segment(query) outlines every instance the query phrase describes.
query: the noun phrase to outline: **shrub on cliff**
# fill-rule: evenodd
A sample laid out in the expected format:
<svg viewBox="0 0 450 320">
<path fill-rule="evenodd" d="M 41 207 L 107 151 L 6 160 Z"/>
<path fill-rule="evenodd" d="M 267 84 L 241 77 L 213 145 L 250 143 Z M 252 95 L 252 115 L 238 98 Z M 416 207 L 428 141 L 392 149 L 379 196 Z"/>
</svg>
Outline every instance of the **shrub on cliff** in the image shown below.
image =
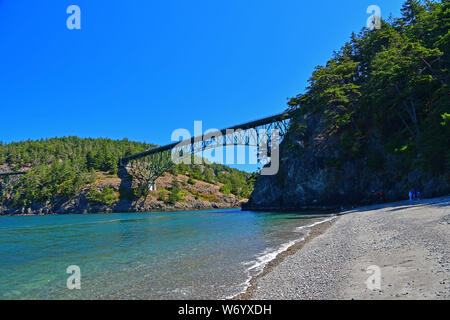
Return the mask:
<svg viewBox="0 0 450 320">
<path fill-rule="evenodd" d="M 100 191 L 96 189 L 98 188 L 93 187 L 89 190 L 87 195 L 86 198 L 91 204 L 96 205 L 102 205 L 111 206 L 115 204 L 119 199 L 119 195 L 118 193 L 114 191 L 114 189 L 108 186 L 106 186 Z"/>
</svg>

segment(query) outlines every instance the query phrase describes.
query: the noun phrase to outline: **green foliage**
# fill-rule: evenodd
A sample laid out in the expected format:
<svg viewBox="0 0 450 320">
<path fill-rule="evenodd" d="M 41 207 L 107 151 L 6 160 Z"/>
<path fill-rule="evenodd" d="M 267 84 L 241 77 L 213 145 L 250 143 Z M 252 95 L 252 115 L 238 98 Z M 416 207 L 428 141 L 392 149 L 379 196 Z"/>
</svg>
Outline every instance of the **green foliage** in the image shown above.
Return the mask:
<svg viewBox="0 0 450 320">
<path fill-rule="evenodd" d="M 226 183 L 228 184 L 224 184 L 220 189 L 220 193 L 221 191 L 222 193 L 227 195 L 230 194 L 233 188 L 231 184 L 232 183 Z"/>
<path fill-rule="evenodd" d="M 133 196 L 127 198 L 131 200 L 134 199 L 146 198 L 149 194 L 149 190 L 148 185 L 143 184 L 145 183 L 141 183 L 132 189 L 133 193 Z"/>
<path fill-rule="evenodd" d="M 195 185 L 196 184 L 195 180 L 191 177 L 189 177 L 187 181 L 187 183 L 191 185 Z"/>
<path fill-rule="evenodd" d="M 223 184 L 220 191 L 226 194 L 233 194 L 240 198 L 248 198 L 253 190 L 254 184 L 256 180 L 257 174 L 244 172 L 224 165 L 212 163 L 194 164 L 186 165 L 188 164 L 180 163 L 182 164 L 174 165 L 177 169 L 171 169 L 182 174 L 187 174 L 189 177 L 187 184 L 194 185 L 196 180 L 207 182 L 213 184 Z"/>
<path fill-rule="evenodd" d="M 442 126 L 450 126 L 450 115 L 449 113 L 445 113 L 441 115 L 443 121 L 441 123 Z"/>
<path fill-rule="evenodd" d="M 100 191 L 99 191 L 94 187 L 89 190 L 88 193 L 86 197 L 88 201 L 92 204 L 96 204 L 110 206 L 116 203 L 119 199 L 118 193 L 115 192 L 114 189 L 108 186 L 106 186 Z"/>
<path fill-rule="evenodd" d="M 215 194 L 209 193 L 202 193 L 196 192 L 195 195 L 199 199 L 211 202 L 217 202 L 219 201 Z"/>
<path fill-rule="evenodd" d="M 0 143 L 0 164 L 6 164 L 16 170 L 30 169 L 26 175 L 20 178 L 19 182 L 12 187 L 1 191 L 0 198 L 1 204 L 6 201 L 6 191 L 12 195 L 11 205 L 18 207 L 26 207 L 34 203 L 53 204 L 61 200 L 66 200 L 75 195 L 86 185 L 95 181 L 97 171 L 108 172 L 113 177 L 117 170 L 117 165 L 120 157 L 147 150 L 151 145 L 124 140 L 96 139 L 82 139 L 75 137 L 66 137 L 34 141 L 28 141 L 6 144 Z M 173 164 L 168 170 L 172 175 L 187 174 L 190 178 L 182 185 L 194 185 L 199 180 L 214 184 L 227 183 L 231 192 L 239 197 L 248 197 L 253 189 L 254 177 L 247 173 L 221 165 L 213 164 L 187 165 L 182 163 L 177 165 Z M 121 189 L 119 194 L 107 186 L 100 191 L 91 188 L 88 193 L 88 199 L 91 204 L 113 205 L 119 198 L 125 198 L 130 200 L 148 197 L 148 185 L 144 182 L 130 190 Z M 183 192 L 178 181 L 174 181 L 169 191 L 160 191 L 159 198 L 167 203 L 174 204 L 179 201 L 183 201 Z"/>
<path fill-rule="evenodd" d="M 14 170 L 21 170 L 25 168 L 31 168 L 28 172 L 12 190 L 13 198 L 13 205 L 19 207 L 26 207 L 34 202 L 51 204 L 60 199 L 67 199 L 76 194 L 81 187 L 95 180 L 95 171 L 100 171 L 116 173 L 118 162 L 120 157 L 134 153 L 141 152 L 147 149 L 153 145 L 127 141 L 127 139 L 120 140 L 102 139 L 83 139 L 76 137 L 63 137 L 34 141 L 30 140 L 6 144 L 0 143 L 0 165 L 7 164 Z M 106 190 L 109 194 L 102 194 L 104 201 L 110 201 L 107 199 L 111 190 Z M 93 193 L 93 200 L 97 199 Z"/>
<path fill-rule="evenodd" d="M 184 199 L 181 193 L 181 190 L 179 181 L 177 179 L 173 179 L 171 185 L 167 198 L 165 197 L 163 200 L 165 203 L 174 205 L 176 202 L 183 201 Z"/>
<path fill-rule="evenodd" d="M 15 206 L 23 206 L 25 207 L 34 202 L 47 203 L 63 198 L 67 198 L 77 193 L 81 186 L 93 181 L 93 175 L 82 170 L 79 166 L 75 165 L 69 161 L 57 161 L 50 165 L 39 165 L 35 167 L 26 174 L 19 184 L 16 185 L 13 191 L 13 202 Z"/>
<path fill-rule="evenodd" d="M 449 115 L 450 97 L 448 83 L 450 63 L 449 59 L 450 29 L 450 1 L 423 1 L 407 0 L 403 6 L 401 18 L 382 23 L 381 29 L 372 31 L 365 29 L 358 34 L 353 34 L 350 41 L 343 46 L 326 65 L 317 67 L 309 81 L 307 92 L 291 99 L 287 106 L 297 114 L 292 127 L 296 131 L 295 125 L 301 123 L 304 115 L 320 115 L 324 139 L 335 138 L 339 142 L 338 159 L 331 159 L 330 163 L 339 163 L 351 158 L 367 157 L 369 166 L 374 170 L 382 170 L 384 163 L 383 151 L 374 153 L 370 146 L 374 131 L 388 152 L 392 152 L 402 159 L 405 169 L 420 166 L 424 171 L 446 172 L 449 167 Z M 298 128 L 302 135 L 305 128 Z"/>
<path fill-rule="evenodd" d="M 15 170 L 25 167 L 33 167 L 39 165 L 48 165 L 56 161 L 70 161 L 85 171 L 95 170 L 115 173 L 117 170 L 117 165 L 120 157 L 144 151 L 155 145 L 128 141 L 128 139 L 118 140 L 105 139 L 101 138 L 95 139 L 90 138 L 84 139 L 76 137 L 63 137 L 61 138 L 42 139 L 37 141 L 31 140 L 6 144 L 0 143 L 0 164 L 10 164 Z"/>
<path fill-rule="evenodd" d="M 158 200 L 160 201 L 164 201 L 164 203 L 167 199 L 167 197 L 169 193 L 169 191 L 164 189 L 161 189 L 158 193 Z"/>
<path fill-rule="evenodd" d="M 209 183 L 214 183 L 215 181 L 215 174 L 212 168 L 208 166 L 209 167 L 205 167 L 203 171 L 203 180 Z"/>
</svg>

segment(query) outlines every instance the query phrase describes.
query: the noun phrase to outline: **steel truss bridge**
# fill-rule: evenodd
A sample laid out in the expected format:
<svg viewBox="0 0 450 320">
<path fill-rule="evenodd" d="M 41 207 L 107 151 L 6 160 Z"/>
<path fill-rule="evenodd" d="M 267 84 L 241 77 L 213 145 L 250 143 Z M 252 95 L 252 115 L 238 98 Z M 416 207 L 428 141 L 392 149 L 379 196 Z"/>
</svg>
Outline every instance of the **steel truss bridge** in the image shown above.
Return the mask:
<svg viewBox="0 0 450 320">
<path fill-rule="evenodd" d="M 121 158 L 119 162 L 119 168 L 125 168 L 131 175 L 148 184 L 150 189 L 154 189 L 154 181 L 166 171 L 173 162 L 186 162 L 187 158 L 189 163 L 201 163 L 201 159 L 192 157 L 198 153 L 210 149 L 237 145 L 257 147 L 257 163 L 266 163 L 271 156 L 271 151 L 275 151 L 278 147 L 279 141 L 287 132 L 292 114 L 288 112 L 284 112 L 279 114 L 216 131 L 210 131 L 203 135 L 190 138 L 163 146 L 152 148 L 146 151 L 136 154 Z"/>
</svg>

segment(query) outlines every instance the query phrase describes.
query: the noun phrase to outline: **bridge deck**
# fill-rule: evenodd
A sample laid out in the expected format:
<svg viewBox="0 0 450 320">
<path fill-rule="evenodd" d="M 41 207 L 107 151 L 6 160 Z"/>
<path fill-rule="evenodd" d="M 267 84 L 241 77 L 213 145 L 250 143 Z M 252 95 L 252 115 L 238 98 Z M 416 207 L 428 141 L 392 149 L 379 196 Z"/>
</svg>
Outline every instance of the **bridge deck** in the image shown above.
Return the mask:
<svg viewBox="0 0 450 320">
<path fill-rule="evenodd" d="M 223 136 L 225 135 L 227 130 L 235 130 L 240 129 L 244 130 L 253 128 L 268 124 L 279 121 L 286 120 L 292 118 L 292 114 L 289 112 L 284 112 L 279 114 L 249 122 L 219 130 Z M 131 160 L 138 159 L 149 155 L 154 154 L 168 150 L 172 149 L 181 143 L 192 144 L 203 139 L 203 135 L 181 141 L 158 147 L 155 147 L 143 152 L 125 157 L 121 159 L 123 162 L 127 162 Z"/>
</svg>

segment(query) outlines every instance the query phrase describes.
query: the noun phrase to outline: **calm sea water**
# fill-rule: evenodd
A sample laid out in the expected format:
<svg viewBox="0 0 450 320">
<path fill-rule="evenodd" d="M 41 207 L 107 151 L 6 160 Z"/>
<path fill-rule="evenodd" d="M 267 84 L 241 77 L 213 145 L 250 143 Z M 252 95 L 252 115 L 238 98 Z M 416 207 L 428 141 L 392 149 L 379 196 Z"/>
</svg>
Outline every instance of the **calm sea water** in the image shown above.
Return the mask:
<svg viewBox="0 0 450 320">
<path fill-rule="evenodd" d="M 245 289 L 250 276 L 259 273 L 267 262 L 290 244 L 302 238 L 307 232 L 307 226 L 325 219 L 330 216 L 318 215 L 243 212 L 236 209 L 202 211 L 155 213 L 131 213 L 84 215 L 32 216 L 0 217 L 0 299 L 220 299 L 235 295 Z M 78 265 L 81 271 L 81 290 L 69 290 L 65 284 L 70 275 L 65 272 L 69 265 Z"/>
</svg>

